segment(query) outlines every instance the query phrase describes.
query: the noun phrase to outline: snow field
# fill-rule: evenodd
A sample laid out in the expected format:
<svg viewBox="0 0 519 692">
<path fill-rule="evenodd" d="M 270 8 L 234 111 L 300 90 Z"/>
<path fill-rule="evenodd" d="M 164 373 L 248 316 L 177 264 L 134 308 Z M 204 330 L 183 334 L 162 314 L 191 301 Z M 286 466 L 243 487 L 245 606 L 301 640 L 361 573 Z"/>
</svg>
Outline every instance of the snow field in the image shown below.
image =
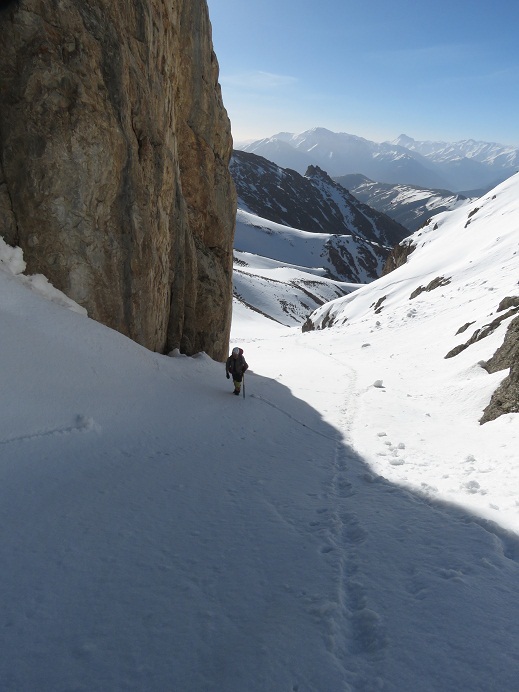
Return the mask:
<svg viewBox="0 0 519 692">
<path fill-rule="evenodd" d="M 443 356 L 494 315 L 499 300 L 517 288 L 517 226 L 511 202 L 516 189 L 512 183 L 496 189 L 500 222 L 491 241 L 485 214 L 451 218 L 472 237 L 464 260 L 456 243 L 440 247 L 438 238 L 450 230 L 446 219 L 437 236 L 423 232 L 431 261 L 419 250 L 407 266 L 331 305 L 335 327 L 302 334 L 235 302 L 231 346 L 241 345 L 249 364 L 245 399 L 233 396 L 222 365 L 201 354 L 192 358 L 154 354 L 80 314 L 55 289 L 23 278 L 22 257 L 0 246 L 0 314 L 3 373 L 0 425 L 1 629 L 0 689 L 9 692 L 58 690 L 224 692 L 368 692 L 444 692 L 514 690 L 519 676 L 519 539 L 516 413 L 479 427 L 478 417 L 504 373 L 489 376 L 479 365 L 502 342 L 508 321 L 449 361 Z M 452 269 L 452 282 L 410 300 L 409 292 L 435 278 L 441 266 Z M 457 328 L 474 319 L 474 325 L 458 336 Z M 370 307 L 387 294 L 379 314 Z"/>
</svg>

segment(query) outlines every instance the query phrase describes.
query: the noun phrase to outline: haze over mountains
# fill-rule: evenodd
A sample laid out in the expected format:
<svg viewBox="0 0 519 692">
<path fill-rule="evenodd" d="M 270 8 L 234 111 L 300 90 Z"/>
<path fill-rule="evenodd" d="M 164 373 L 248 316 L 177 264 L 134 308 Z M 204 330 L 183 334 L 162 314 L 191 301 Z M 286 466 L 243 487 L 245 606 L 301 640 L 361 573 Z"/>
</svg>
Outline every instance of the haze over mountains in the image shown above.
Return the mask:
<svg viewBox="0 0 519 692">
<path fill-rule="evenodd" d="M 474 191 L 481 194 L 509 177 L 519 169 L 519 149 L 512 146 L 468 140 L 453 143 L 424 141 L 417 141 L 403 134 L 392 142 L 377 143 L 348 133 L 335 133 L 320 126 L 298 134 L 282 132 L 267 138 L 244 144 L 235 143 L 235 148 L 260 155 L 284 168 L 291 168 L 303 174 L 310 165 L 318 165 L 332 177 L 350 174 L 361 174 L 376 182 L 416 185 L 427 188 L 449 190 L 455 192 Z"/>
</svg>

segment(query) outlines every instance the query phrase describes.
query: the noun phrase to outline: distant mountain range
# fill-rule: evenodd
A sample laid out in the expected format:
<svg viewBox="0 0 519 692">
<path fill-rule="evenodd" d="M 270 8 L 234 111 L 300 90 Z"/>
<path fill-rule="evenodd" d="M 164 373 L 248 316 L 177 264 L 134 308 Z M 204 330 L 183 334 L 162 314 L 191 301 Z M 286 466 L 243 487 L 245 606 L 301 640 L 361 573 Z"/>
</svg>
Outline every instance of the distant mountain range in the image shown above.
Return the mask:
<svg viewBox="0 0 519 692">
<path fill-rule="evenodd" d="M 290 168 L 302 174 L 312 165 L 320 167 L 333 177 L 355 174 L 361 174 L 376 182 L 394 184 L 403 184 L 457 192 L 474 191 L 473 195 L 478 196 L 515 173 L 519 167 L 519 149 L 511 146 L 468 140 L 452 143 L 426 141 L 419 142 L 403 134 L 392 142 L 377 143 L 348 133 L 336 133 L 326 129 L 317 127 L 299 134 L 285 132 L 244 145 L 236 144 L 236 148 L 262 156 L 284 168 Z"/>
</svg>

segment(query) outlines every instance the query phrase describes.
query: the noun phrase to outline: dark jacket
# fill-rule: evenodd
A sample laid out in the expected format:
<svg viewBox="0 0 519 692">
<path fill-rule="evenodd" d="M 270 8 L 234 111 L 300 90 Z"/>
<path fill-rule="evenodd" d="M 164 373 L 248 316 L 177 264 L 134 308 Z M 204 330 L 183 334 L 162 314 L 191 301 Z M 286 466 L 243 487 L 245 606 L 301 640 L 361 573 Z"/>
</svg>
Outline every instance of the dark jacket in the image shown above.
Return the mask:
<svg viewBox="0 0 519 692">
<path fill-rule="evenodd" d="M 243 351 L 244 350 L 240 349 L 240 354 L 235 358 L 232 353 L 226 361 L 226 372 L 233 376 L 233 380 L 237 381 L 241 381 L 244 373 L 248 369 L 248 365 L 243 355 Z"/>
</svg>

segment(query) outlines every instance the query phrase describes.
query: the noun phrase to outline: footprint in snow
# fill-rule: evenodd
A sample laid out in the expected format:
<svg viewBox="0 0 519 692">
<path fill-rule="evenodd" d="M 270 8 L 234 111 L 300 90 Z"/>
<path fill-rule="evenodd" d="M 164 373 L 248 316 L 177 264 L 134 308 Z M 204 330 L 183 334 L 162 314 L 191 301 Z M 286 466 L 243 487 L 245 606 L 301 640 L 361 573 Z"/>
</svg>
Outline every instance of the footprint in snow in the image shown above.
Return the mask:
<svg viewBox="0 0 519 692">
<path fill-rule="evenodd" d="M 345 498 L 350 497 L 355 494 L 355 492 L 351 483 L 344 479 L 338 480 L 338 493 L 341 498 Z"/>
<path fill-rule="evenodd" d="M 368 608 L 364 608 L 354 612 L 351 619 L 353 630 L 353 640 L 351 644 L 352 653 L 362 653 L 375 654 L 387 647 L 388 641 L 379 615 L 374 611 Z"/>
<path fill-rule="evenodd" d="M 359 522 L 357 515 L 349 513 L 342 513 L 341 518 L 344 525 L 344 536 L 346 541 L 353 544 L 359 544 L 364 542 L 368 538 L 368 533 Z"/>
</svg>

